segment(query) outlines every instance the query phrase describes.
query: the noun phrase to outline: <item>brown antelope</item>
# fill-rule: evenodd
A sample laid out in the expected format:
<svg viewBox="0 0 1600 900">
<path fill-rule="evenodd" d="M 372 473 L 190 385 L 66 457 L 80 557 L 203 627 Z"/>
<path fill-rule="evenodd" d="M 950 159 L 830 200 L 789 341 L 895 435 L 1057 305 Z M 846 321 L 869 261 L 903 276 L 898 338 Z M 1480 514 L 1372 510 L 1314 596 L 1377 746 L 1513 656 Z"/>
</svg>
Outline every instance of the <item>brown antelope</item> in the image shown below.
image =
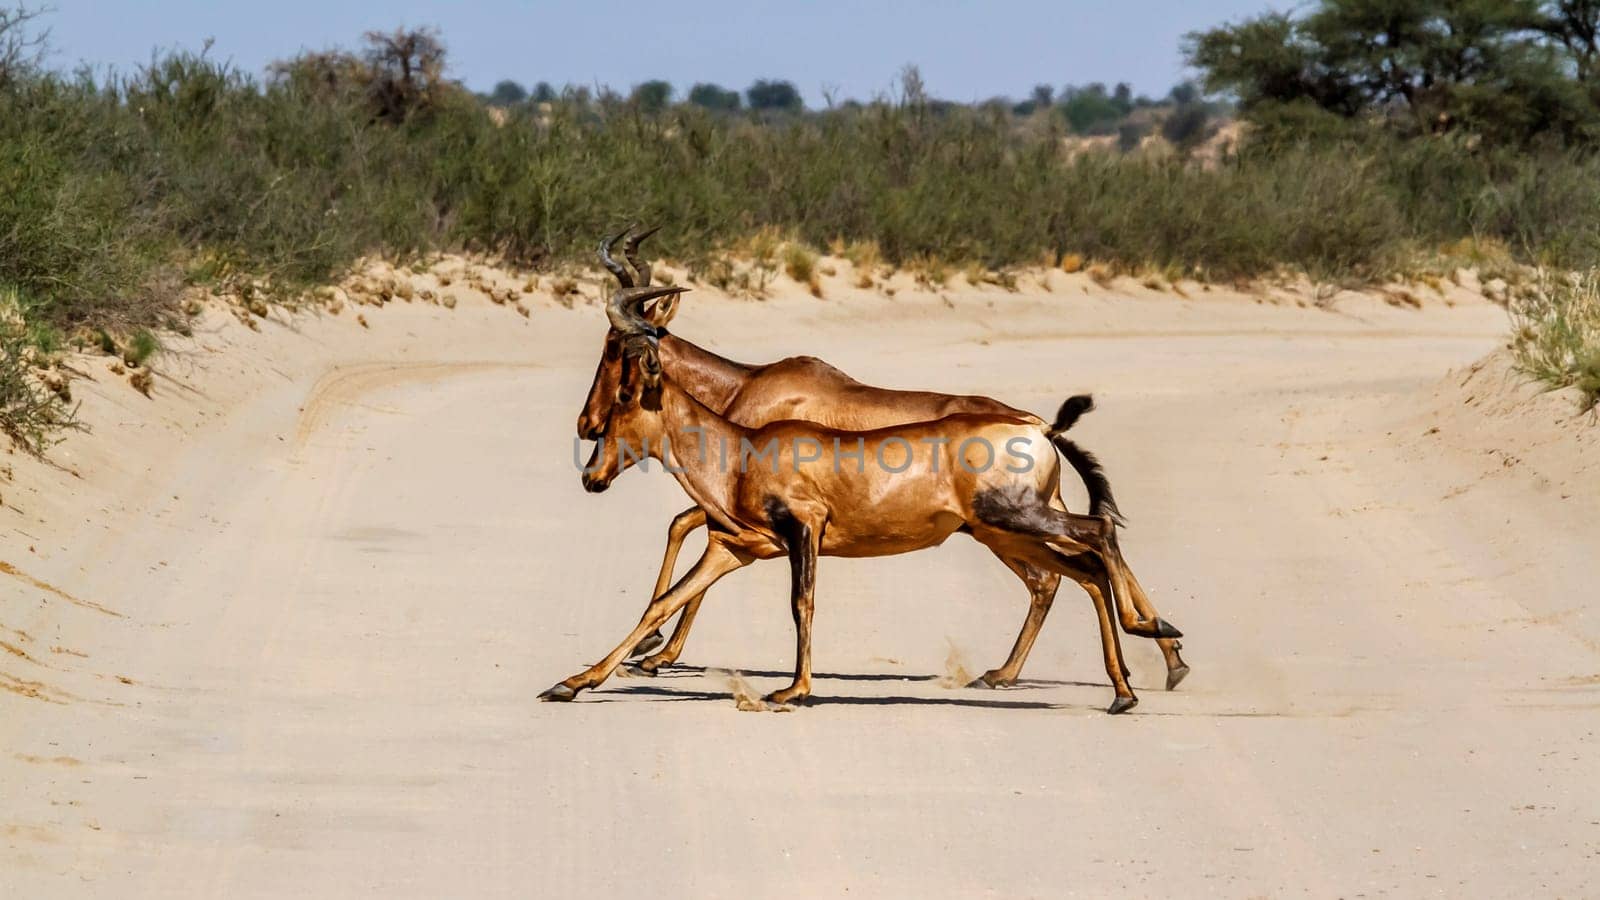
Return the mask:
<svg viewBox="0 0 1600 900">
<path fill-rule="evenodd" d="M 862 384 L 814 357 L 796 357 L 761 366 L 731 361 L 666 331 L 678 305 L 678 291 L 651 291 L 652 305 L 636 304 L 641 311 L 632 321 L 621 306 L 630 297 L 649 288 L 652 268 L 637 254 L 639 244 L 657 229 L 631 234 L 624 246 L 624 255 L 638 273 L 638 283 L 610 253 L 625 231 L 600 245 L 600 259 L 622 287 L 611 299 L 607 312 L 612 322 L 589 394 L 578 420 L 579 437 L 589 440 L 600 438 L 621 383 L 624 337 L 642 329 L 655 336 L 657 358 L 673 380 L 694 398 L 738 425 L 752 427 L 795 418 L 842 430 L 862 430 L 934 420 L 957 414 L 981 414 L 1011 417 L 1044 425 L 1042 419 L 987 397 L 883 389 Z M 1014 685 L 1057 593 L 1060 575 L 1021 559 L 1002 559 L 1029 589 L 1031 605 L 1007 661 L 971 682 L 974 688 Z M 1120 556 L 1132 607 L 1118 603 L 1118 613 L 1124 632 L 1157 639 L 1167 666 L 1166 688 L 1174 689 L 1190 671 L 1180 656 L 1179 633 L 1161 618 Z M 671 584 L 678 553 L 686 536 L 707 523 L 706 511 L 696 505 L 674 517 L 652 598 L 661 596 Z M 648 675 L 678 660 L 704 596 L 691 597 L 667 647 L 638 662 L 637 668 Z M 652 628 L 633 650 L 633 655 L 651 653 L 662 646 L 661 631 Z M 1067 457 L 1082 477 L 1096 471 L 1092 458 L 1075 454 Z M 1092 575 L 1076 570 L 1068 576 L 1087 587 Z M 1061 507 L 1058 491 L 1052 502 Z"/>
<path fill-rule="evenodd" d="M 791 565 L 791 602 L 797 639 L 794 681 L 766 699 L 784 705 L 811 694 L 811 628 L 818 556 L 867 557 L 893 555 L 936 546 L 958 530 L 970 534 L 1013 566 L 1083 578 L 1098 616 L 1106 671 L 1116 694 L 1107 712 L 1122 713 L 1138 703 L 1125 677 L 1111 610 L 1121 579 L 1108 486 L 1091 459 L 1091 516 L 1074 515 L 1057 506 L 1059 466 L 1055 450 L 1081 453 L 1061 434 L 1088 405 L 1086 397 L 1067 401 L 1054 427 L 1028 415 L 957 414 L 934 421 L 850 433 L 804 421 L 782 421 L 754 429 L 735 424 L 698 401 L 664 373 L 654 336 L 639 310 L 650 299 L 677 295 L 683 288 L 640 288 L 624 292 L 622 364 L 618 395 L 583 478 L 586 488 L 598 492 L 639 459 L 618 449 L 629 445 L 662 462 L 710 521 L 706 551 L 684 577 L 652 601 L 634 630 L 603 660 L 541 693 L 542 700 L 566 701 L 604 681 L 644 636 L 728 573 L 757 560 L 787 555 Z"/>
</svg>

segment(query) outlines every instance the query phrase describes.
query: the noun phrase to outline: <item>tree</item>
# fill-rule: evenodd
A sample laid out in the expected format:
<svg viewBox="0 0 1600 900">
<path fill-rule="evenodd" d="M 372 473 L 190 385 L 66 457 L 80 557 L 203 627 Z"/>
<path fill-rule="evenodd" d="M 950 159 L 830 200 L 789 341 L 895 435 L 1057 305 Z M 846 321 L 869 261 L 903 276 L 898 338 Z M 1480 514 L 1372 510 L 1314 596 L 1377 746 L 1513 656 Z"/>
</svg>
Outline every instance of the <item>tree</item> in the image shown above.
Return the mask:
<svg viewBox="0 0 1600 900">
<path fill-rule="evenodd" d="M 1067 87 L 1061 92 L 1060 105 L 1073 131 L 1082 134 L 1111 134 L 1126 114 L 1107 93 L 1104 84 L 1096 82 L 1082 87 Z"/>
<path fill-rule="evenodd" d="M 697 83 L 691 89 L 687 98 L 689 103 L 709 110 L 729 112 L 738 110 L 742 104 L 739 92 L 725 89 L 718 85 L 710 83 Z"/>
<path fill-rule="evenodd" d="M 1131 86 L 1125 82 L 1116 84 L 1112 101 L 1121 111 L 1125 115 L 1132 110 L 1134 103 Z"/>
<path fill-rule="evenodd" d="M 44 10 L 32 9 L 19 5 L 11 9 L 0 8 L 0 89 L 6 88 L 9 83 L 37 67 L 47 46 L 49 31 L 45 30 L 35 32 L 30 29 L 30 23 L 42 14 Z"/>
<path fill-rule="evenodd" d="M 1281 118 L 1274 107 L 1307 103 L 1339 116 L 1379 118 L 1406 135 L 1466 129 L 1493 141 L 1517 143 L 1551 132 L 1570 140 L 1589 140 L 1600 130 L 1600 109 L 1578 83 L 1594 74 L 1599 0 L 1323 0 L 1300 16 L 1270 14 L 1186 36 L 1185 50 L 1189 63 L 1203 71 L 1205 88 L 1237 96 L 1242 111 L 1253 119 Z"/>
<path fill-rule="evenodd" d="M 1572 60 L 1579 81 L 1590 82 L 1600 75 L 1600 0 L 1558 0 L 1546 4 L 1543 14 L 1533 26 L 1560 44 Z"/>
<path fill-rule="evenodd" d="M 535 103 L 547 103 L 554 102 L 559 96 L 549 83 L 541 80 L 534 88 L 531 98 Z"/>
<path fill-rule="evenodd" d="M 1050 108 L 1054 101 L 1054 88 L 1048 85 L 1040 84 L 1033 88 L 1028 99 L 1015 104 L 1010 108 L 1013 114 L 1019 116 L 1028 116 L 1039 110 L 1045 110 Z"/>
<path fill-rule="evenodd" d="M 503 107 L 520 104 L 527 99 L 528 93 L 524 87 L 512 80 L 502 80 L 495 85 L 488 98 L 488 104 Z"/>
<path fill-rule="evenodd" d="M 746 91 L 746 101 L 751 109 L 762 111 L 797 112 L 803 110 L 803 101 L 796 87 L 790 81 L 761 79 L 754 82 Z"/>
<path fill-rule="evenodd" d="M 643 111 L 649 113 L 657 113 L 665 109 L 671 101 L 673 90 L 671 84 L 663 80 L 650 80 L 637 85 L 633 89 L 630 99 Z"/>
<path fill-rule="evenodd" d="M 369 89 L 379 117 L 400 123 L 435 104 L 444 85 L 445 48 L 434 29 L 397 29 L 392 32 L 371 31 L 366 33 L 367 49 L 362 53 L 371 77 Z"/>
</svg>

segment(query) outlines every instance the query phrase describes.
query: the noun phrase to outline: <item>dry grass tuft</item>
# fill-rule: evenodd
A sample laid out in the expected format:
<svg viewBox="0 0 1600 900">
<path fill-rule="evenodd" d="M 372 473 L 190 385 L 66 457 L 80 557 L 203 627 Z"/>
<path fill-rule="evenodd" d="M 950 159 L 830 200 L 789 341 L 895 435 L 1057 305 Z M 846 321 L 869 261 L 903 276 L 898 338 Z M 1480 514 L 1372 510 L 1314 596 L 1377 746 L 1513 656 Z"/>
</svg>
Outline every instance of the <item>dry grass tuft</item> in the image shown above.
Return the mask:
<svg viewBox="0 0 1600 900">
<path fill-rule="evenodd" d="M 833 255 L 842 257 L 851 263 L 854 268 L 868 276 L 882 264 L 883 260 L 881 249 L 877 241 L 855 241 L 833 252 Z"/>
<path fill-rule="evenodd" d="M 770 269 L 775 268 L 779 252 L 785 244 L 782 233 L 775 226 L 764 226 L 733 245 L 734 256 L 748 259 L 758 267 Z"/>
<path fill-rule="evenodd" d="M 1110 288 L 1114 279 L 1114 274 L 1110 267 L 1100 263 L 1095 263 L 1087 266 L 1086 273 L 1094 283 L 1103 288 Z"/>
<path fill-rule="evenodd" d="M 1581 409 L 1593 409 L 1600 403 L 1600 270 L 1593 270 L 1572 274 L 1539 271 L 1535 285 L 1515 293 L 1509 305 L 1514 324 L 1512 350 L 1520 370 L 1554 388 L 1574 387 L 1579 392 Z"/>
<path fill-rule="evenodd" d="M 912 258 L 906 267 L 911 271 L 918 286 L 931 290 L 942 288 L 948 283 L 951 274 L 950 267 L 936 255 L 927 254 Z"/>
<path fill-rule="evenodd" d="M 1067 274 L 1072 274 L 1081 271 L 1084 267 L 1084 259 L 1081 254 L 1075 253 L 1067 253 L 1062 256 L 1060 267 L 1061 271 Z"/>
<path fill-rule="evenodd" d="M 786 274 L 797 282 L 805 284 L 812 295 L 819 298 L 823 296 L 819 275 L 817 254 L 801 243 L 791 242 L 783 247 L 783 264 Z"/>
</svg>

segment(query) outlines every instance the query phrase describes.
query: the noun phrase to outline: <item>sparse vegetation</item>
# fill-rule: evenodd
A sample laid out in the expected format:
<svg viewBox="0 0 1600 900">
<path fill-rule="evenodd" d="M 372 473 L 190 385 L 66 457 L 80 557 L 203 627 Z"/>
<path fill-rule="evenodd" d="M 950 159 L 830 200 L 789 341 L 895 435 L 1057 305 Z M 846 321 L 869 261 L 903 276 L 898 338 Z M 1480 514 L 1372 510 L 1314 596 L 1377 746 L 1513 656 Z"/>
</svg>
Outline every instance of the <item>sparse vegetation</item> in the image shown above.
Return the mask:
<svg viewBox="0 0 1600 900">
<path fill-rule="evenodd" d="M 795 281 L 807 285 L 808 289 L 814 296 L 821 297 L 822 293 L 817 254 L 803 244 L 794 242 L 790 242 L 783 247 L 783 263 L 785 272 Z"/>
<path fill-rule="evenodd" d="M 8 14 L 0 28 L 0 282 L 29 297 L 19 338 L 40 346 L 81 333 L 121 357 L 139 332 L 181 323 L 181 286 L 199 285 L 263 310 L 340 275 L 365 253 L 404 258 L 460 249 L 500 255 L 531 269 L 590 263 L 595 236 L 639 219 L 672 223 L 652 247 L 700 279 L 756 297 L 782 268 L 820 292 L 812 246 L 839 244 L 861 289 L 879 285 L 891 266 L 910 269 L 924 287 L 942 287 L 954 271 L 971 270 L 976 280 L 1048 257 L 1105 282 L 1117 272 L 1181 272 L 1228 280 L 1298 270 L 1324 284 L 1381 279 L 1464 240 L 1505 248 L 1509 263 L 1578 268 L 1600 263 L 1600 160 L 1579 129 L 1554 129 L 1543 142 L 1478 141 L 1468 116 L 1456 127 L 1419 135 L 1288 103 L 1249 105 L 1266 139 L 1204 163 L 1179 154 L 1076 152 L 1067 146 L 1073 133 L 1120 134 L 1133 144 L 1158 131 L 1187 146 L 1209 131 L 1220 108 L 1186 85 L 1161 102 L 1134 96 L 1126 87 L 1038 88 L 1024 104 L 956 104 L 930 99 L 915 69 L 907 69 L 894 98 L 806 111 L 794 84 L 759 81 L 745 94 L 698 84 L 680 104 L 666 82 L 644 82 L 632 95 L 503 83 L 482 99 L 448 79 L 443 39 L 429 31 L 369 32 L 362 50 L 302 53 L 255 79 L 204 53 L 164 53 L 130 75 L 104 80 L 41 70 L 28 14 Z M 1217 71 L 1212 85 L 1245 85 L 1244 74 Z M 1268 110 L 1297 129 L 1267 128 Z"/>
<path fill-rule="evenodd" d="M 1576 387 L 1584 410 L 1600 405 L 1600 271 L 1590 269 L 1576 274 L 1542 271 L 1536 281 L 1513 292 L 1509 307 L 1515 323 L 1512 345 L 1519 369 L 1554 388 Z"/>
<path fill-rule="evenodd" d="M 154 334 L 148 329 L 140 328 L 133 333 L 128 342 L 123 354 L 124 362 L 133 367 L 145 365 L 149 360 L 160 348 L 158 340 Z"/>
<path fill-rule="evenodd" d="M 37 454 L 47 449 L 61 430 L 78 427 L 64 376 L 47 369 L 54 351 L 41 348 L 37 330 L 31 328 L 24 317 L 25 303 L 15 288 L 0 289 L 0 430 L 26 451 Z"/>
</svg>

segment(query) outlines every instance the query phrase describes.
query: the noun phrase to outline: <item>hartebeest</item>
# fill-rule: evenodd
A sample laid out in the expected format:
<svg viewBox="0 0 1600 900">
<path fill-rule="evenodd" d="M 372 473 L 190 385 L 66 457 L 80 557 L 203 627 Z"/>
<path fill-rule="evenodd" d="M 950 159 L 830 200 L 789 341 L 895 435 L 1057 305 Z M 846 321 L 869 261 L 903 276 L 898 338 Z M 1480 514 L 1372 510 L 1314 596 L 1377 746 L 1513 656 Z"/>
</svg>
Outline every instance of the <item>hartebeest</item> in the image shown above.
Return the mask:
<svg viewBox="0 0 1600 900">
<path fill-rule="evenodd" d="M 654 305 L 640 305 L 639 317 L 655 339 L 657 358 L 676 383 L 693 397 L 737 425 L 754 427 L 788 419 L 805 420 L 836 429 L 861 430 L 928 421 L 956 414 L 1004 415 L 1044 425 L 1043 420 L 987 397 L 883 389 L 859 383 L 832 366 L 814 357 L 793 357 L 762 366 L 734 362 L 666 331 L 677 308 L 677 292 L 653 292 Z M 630 295 L 648 289 L 652 275 L 649 263 L 638 255 L 639 244 L 656 229 L 629 235 L 623 252 L 638 274 L 637 281 L 610 253 L 627 231 L 601 243 L 600 259 L 622 288 L 612 296 L 607 312 L 613 323 L 606 336 L 602 356 L 577 425 L 580 438 L 599 439 L 621 383 L 624 335 L 635 328 L 620 306 Z M 1058 590 L 1060 575 L 1022 560 L 1001 558 L 1029 588 L 1031 605 L 1006 662 L 971 682 L 973 687 L 996 687 L 1015 683 Z M 1171 690 L 1188 674 L 1174 630 L 1164 623 L 1119 554 L 1118 563 L 1126 574 L 1129 604 L 1117 604 L 1122 627 L 1128 633 L 1157 639 L 1167 666 L 1166 689 Z M 652 598 L 661 596 L 670 586 L 680 548 L 687 535 L 706 524 L 706 511 L 696 505 L 674 517 Z M 649 675 L 678 659 L 704 595 L 691 597 L 667 647 L 637 663 Z M 662 646 L 661 631 L 652 628 L 632 651 L 634 655 L 651 653 Z M 1074 571 L 1068 575 L 1083 585 L 1092 578 L 1088 572 Z M 1081 474 L 1089 470 L 1083 457 L 1069 458 Z"/>
<path fill-rule="evenodd" d="M 621 319 L 612 324 L 623 332 L 620 389 L 583 480 L 590 490 L 602 490 L 637 460 L 621 449 L 631 445 L 663 463 L 709 520 L 707 550 L 684 577 L 650 603 L 636 628 L 604 660 L 542 692 L 541 699 L 565 701 L 605 680 L 642 638 L 726 574 L 757 559 L 787 556 L 791 564 L 791 601 L 797 639 L 794 681 L 766 698 L 782 705 L 811 694 L 811 628 L 818 556 L 862 557 L 894 555 L 938 545 L 957 531 L 967 532 L 1013 566 L 1084 578 L 1098 617 L 1106 671 L 1116 691 L 1108 713 L 1123 713 L 1138 702 L 1125 677 L 1111 610 L 1121 580 L 1107 483 L 1091 461 L 1091 505 L 1100 515 L 1073 515 L 1056 505 L 1060 467 L 1057 452 L 1082 454 L 1061 434 L 1088 405 L 1086 397 L 1069 399 L 1053 427 L 1029 415 L 959 414 L 927 422 L 850 433 L 803 421 L 783 421 L 757 428 L 742 427 L 703 405 L 663 372 L 655 335 L 640 308 L 651 299 L 675 296 L 682 288 L 625 288 Z"/>
</svg>

